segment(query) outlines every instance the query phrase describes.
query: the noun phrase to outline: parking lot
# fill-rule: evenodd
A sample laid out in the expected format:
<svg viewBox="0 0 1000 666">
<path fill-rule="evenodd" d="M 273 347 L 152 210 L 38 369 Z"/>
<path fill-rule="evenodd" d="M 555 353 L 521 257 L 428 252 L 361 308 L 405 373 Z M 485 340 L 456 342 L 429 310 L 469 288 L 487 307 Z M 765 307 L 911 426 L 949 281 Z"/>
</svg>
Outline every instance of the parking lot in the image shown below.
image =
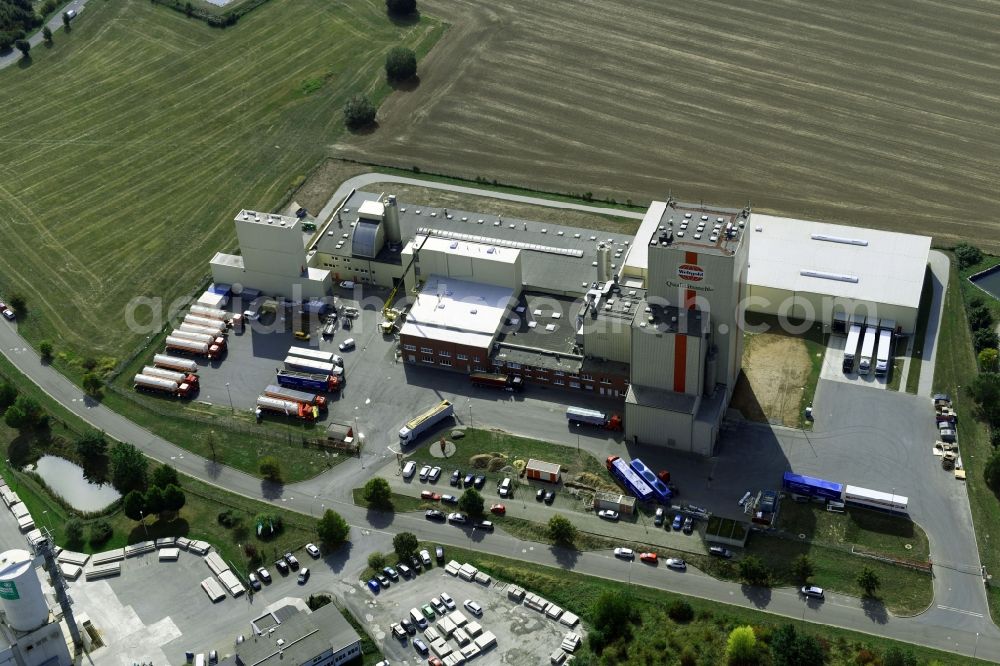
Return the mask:
<svg viewBox="0 0 1000 666">
<path fill-rule="evenodd" d="M 570 631 L 583 632 L 579 624 L 572 630 L 558 622 L 515 602 L 509 600 L 496 581 L 487 586 L 448 575 L 441 566 L 435 567 L 408 580 L 402 579 L 374 595 L 366 586 L 358 585 L 355 592 L 344 595 L 348 608 L 365 626 L 371 636 L 381 645 L 385 658 L 392 664 L 427 664 L 427 658 L 419 655 L 413 645 L 413 640 L 419 638 L 430 644 L 422 630 L 402 641 L 393 637 L 390 627 L 408 615 L 411 608 L 419 608 L 443 592 L 448 593 L 464 616 L 479 623 L 484 632 L 492 632 L 496 637 L 496 646 L 475 657 L 468 663 L 486 666 L 496 664 L 535 666 L 548 662 L 548 656 L 559 647 L 565 634 Z M 473 600 L 482 607 L 482 617 L 476 617 L 463 606 L 464 600 Z M 429 626 L 438 626 L 442 615 L 438 614 Z M 454 651 L 458 645 L 454 639 L 449 644 Z"/>
<path fill-rule="evenodd" d="M 824 357 L 820 375 L 822 379 L 880 389 L 886 389 L 888 382 L 888 375 L 879 376 L 872 370 L 868 375 L 862 375 L 857 372 L 857 362 L 855 362 L 855 371 L 851 373 L 843 373 L 843 358 L 847 339 L 845 335 L 829 335 L 827 350 Z M 900 351 L 906 350 L 904 345 Z"/>
</svg>

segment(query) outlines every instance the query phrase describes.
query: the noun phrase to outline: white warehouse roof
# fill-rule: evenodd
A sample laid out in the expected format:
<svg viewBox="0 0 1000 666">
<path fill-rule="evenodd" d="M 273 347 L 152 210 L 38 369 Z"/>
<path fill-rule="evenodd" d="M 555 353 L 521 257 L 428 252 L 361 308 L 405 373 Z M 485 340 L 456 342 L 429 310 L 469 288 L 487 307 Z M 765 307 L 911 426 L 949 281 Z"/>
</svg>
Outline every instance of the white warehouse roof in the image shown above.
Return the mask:
<svg viewBox="0 0 1000 666">
<path fill-rule="evenodd" d="M 749 244 L 748 284 L 752 287 L 765 287 L 795 292 L 811 293 L 917 308 L 919 303 L 931 241 L 930 237 L 778 217 L 753 213 L 746 228 Z"/>
<path fill-rule="evenodd" d="M 514 301 L 514 292 L 509 288 L 437 276 L 429 276 L 408 314 L 399 334 L 421 338 L 430 339 L 483 348 L 488 347 L 502 324 L 508 308 Z"/>
</svg>

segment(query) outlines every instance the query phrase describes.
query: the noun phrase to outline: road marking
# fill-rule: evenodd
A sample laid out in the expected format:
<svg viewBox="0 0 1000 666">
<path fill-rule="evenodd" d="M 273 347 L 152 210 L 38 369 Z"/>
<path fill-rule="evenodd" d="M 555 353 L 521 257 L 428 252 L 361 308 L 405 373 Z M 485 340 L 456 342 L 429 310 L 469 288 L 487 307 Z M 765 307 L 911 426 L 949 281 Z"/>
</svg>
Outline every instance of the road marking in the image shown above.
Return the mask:
<svg viewBox="0 0 1000 666">
<path fill-rule="evenodd" d="M 981 613 L 950 607 L 942 605 L 937 605 L 937 608 L 940 609 L 950 611 L 967 615 L 980 618 L 985 616 Z"/>
</svg>

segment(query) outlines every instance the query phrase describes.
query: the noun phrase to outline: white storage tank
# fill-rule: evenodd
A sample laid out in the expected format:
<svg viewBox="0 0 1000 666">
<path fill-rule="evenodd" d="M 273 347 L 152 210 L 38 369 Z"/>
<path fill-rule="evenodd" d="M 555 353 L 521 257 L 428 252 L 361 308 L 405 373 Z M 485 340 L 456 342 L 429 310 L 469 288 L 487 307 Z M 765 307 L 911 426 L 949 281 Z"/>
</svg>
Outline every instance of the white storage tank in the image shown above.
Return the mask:
<svg viewBox="0 0 1000 666">
<path fill-rule="evenodd" d="M 42 626 L 47 622 L 49 613 L 38 576 L 33 566 L 33 557 L 27 550 L 13 549 L 0 554 L 0 601 L 6 614 L 7 623 L 14 629 L 20 631 L 32 631 Z"/>
</svg>

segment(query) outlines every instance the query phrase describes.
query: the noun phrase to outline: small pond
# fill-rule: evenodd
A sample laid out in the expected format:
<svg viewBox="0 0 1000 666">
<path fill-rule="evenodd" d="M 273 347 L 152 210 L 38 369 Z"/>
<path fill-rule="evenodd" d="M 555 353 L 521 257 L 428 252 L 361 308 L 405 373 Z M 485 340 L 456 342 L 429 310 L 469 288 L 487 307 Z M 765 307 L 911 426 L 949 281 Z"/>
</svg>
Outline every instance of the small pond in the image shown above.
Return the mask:
<svg viewBox="0 0 1000 666">
<path fill-rule="evenodd" d="M 56 456 L 46 455 L 38 460 L 34 470 L 52 490 L 61 496 L 67 503 L 78 511 L 87 512 L 99 511 L 118 499 L 120 495 L 111 484 L 95 484 L 86 479 L 82 468 L 70 461 Z"/>
<path fill-rule="evenodd" d="M 1000 299 L 1000 265 L 971 276 L 969 280 L 978 287 L 998 299 Z"/>
</svg>

